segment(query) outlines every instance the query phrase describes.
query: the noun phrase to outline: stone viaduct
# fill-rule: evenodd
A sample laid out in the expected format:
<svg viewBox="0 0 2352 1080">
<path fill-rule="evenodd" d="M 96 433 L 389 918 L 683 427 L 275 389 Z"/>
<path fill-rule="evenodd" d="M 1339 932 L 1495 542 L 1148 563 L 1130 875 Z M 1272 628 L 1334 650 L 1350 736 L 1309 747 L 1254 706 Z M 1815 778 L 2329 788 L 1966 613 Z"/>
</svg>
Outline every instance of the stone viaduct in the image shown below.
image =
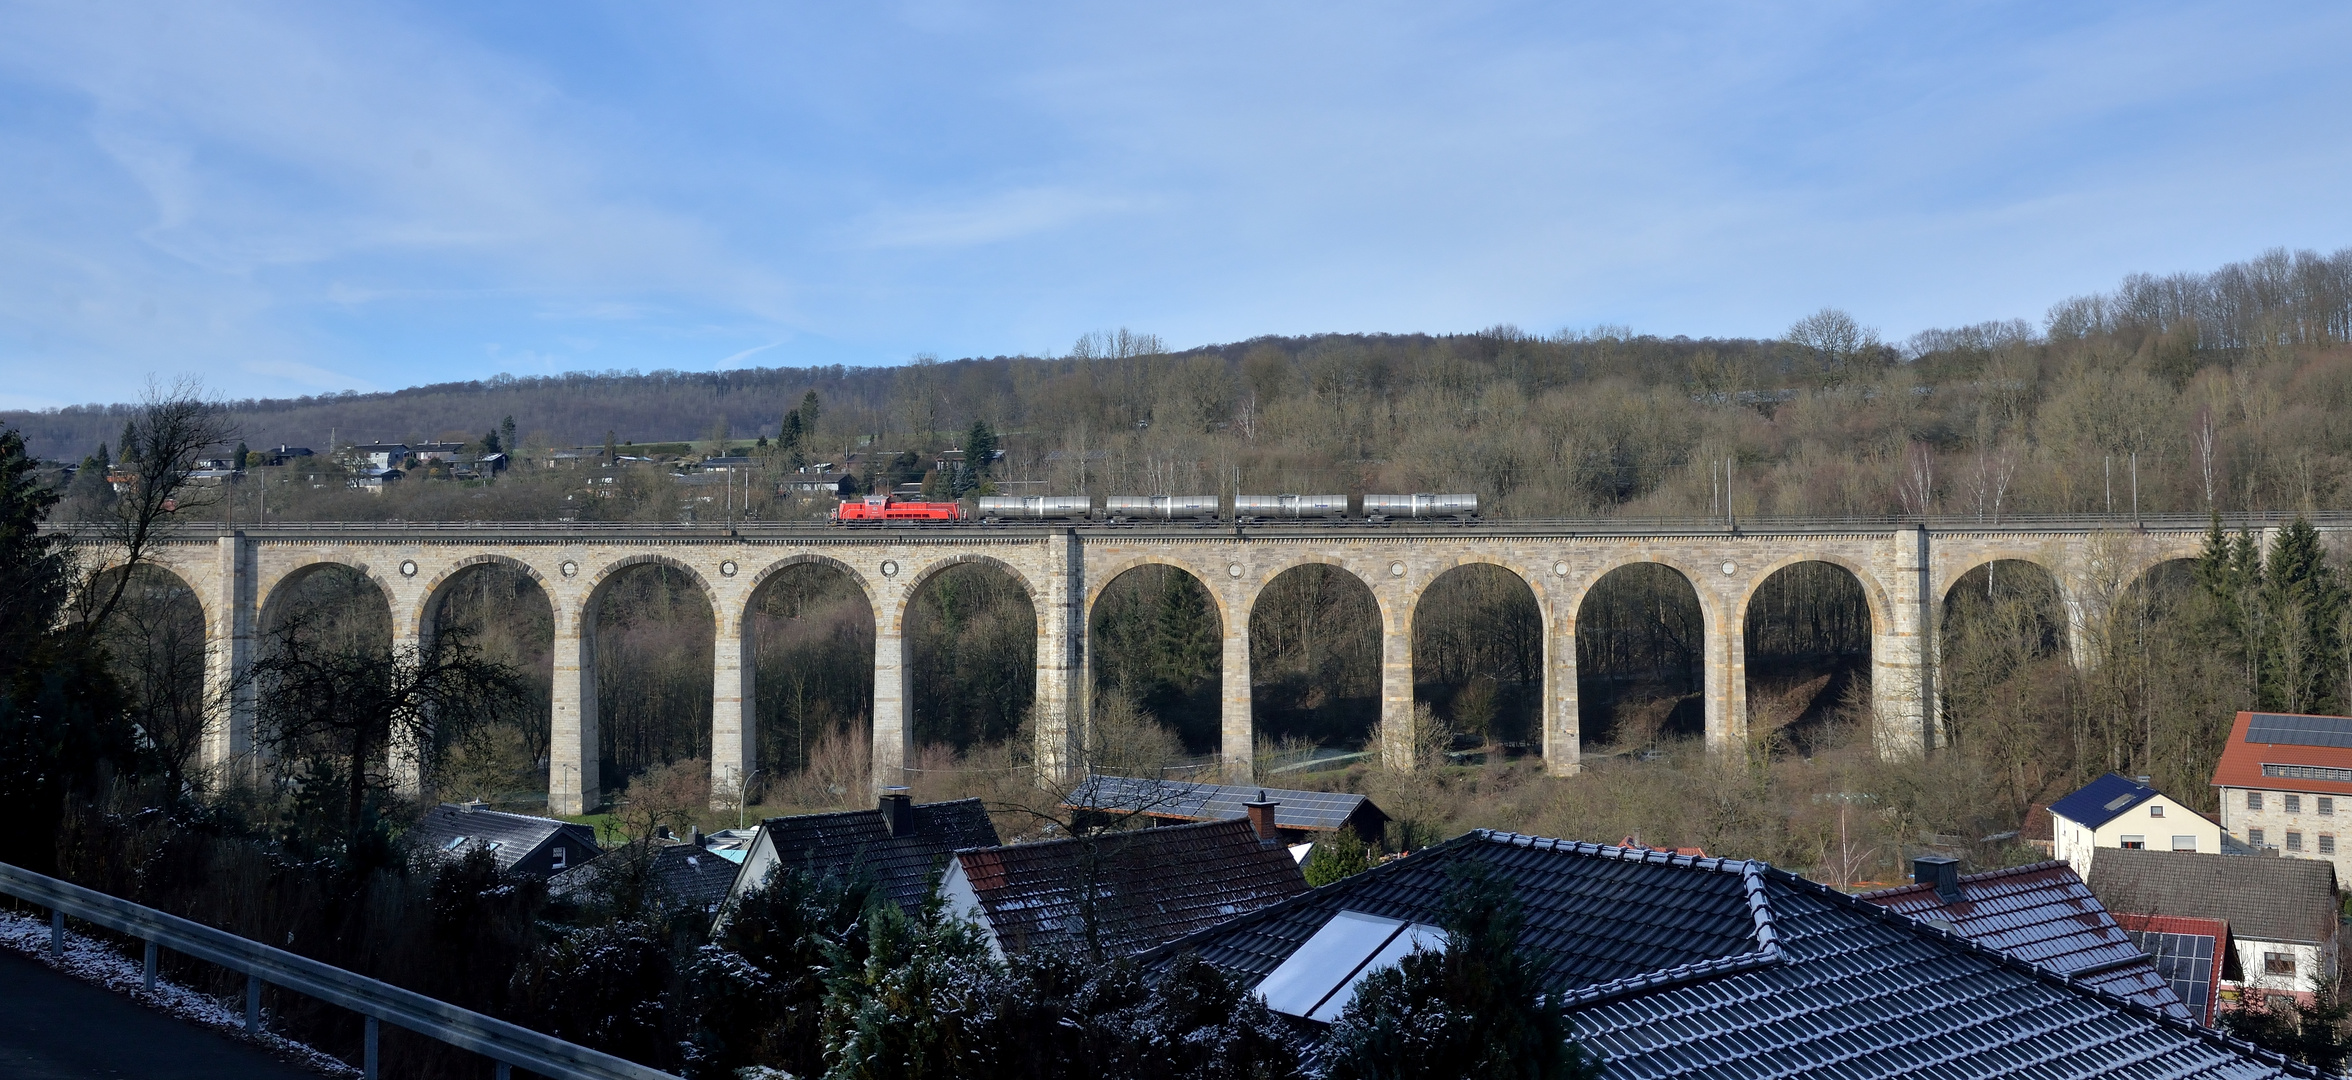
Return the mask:
<svg viewBox="0 0 2352 1080">
<path fill-rule="evenodd" d="M 1580 602 L 1603 574 L 1638 561 L 1666 564 L 1693 585 L 1703 617 L 1706 741 L 1715 748 L 1740 746 L 1747 728 L 1744 628 L 1750 599 L 1772 573 L 1800 562 L 1829 562 L 1850 572 L 1868 599 L 1877 737 L 1883 753 L 1918 752 L 1935 744 L 1934 633 L 1943 596 L 1967 571 L 1997 560 L 2025 560 L 2050 572 L 2067 606 L 2079 663 L 2084 626 L 2152 566 L 2197 553 L 2205 523 L 2086 520 L 1999 526 L 1894 523 L 1755 526 L 1517 523 L 1464 526 L 1071 527 L 966 525 L 891 529 L 524 524 L 274 525 L 178 537 L 158 549 L 157 563 L 192 587 L 205 608 L 209 687 L 236 686 L 288 585 L 329 564 L 350 567 L 378 585 L 389 603 L 398 644 L 426 639 L 437 594 L 474 565 L 505 562 L 537 580 L 554 608 L 555 647 L 549 792 L 556 812 L 578 813 L 600 801 L 592 613 L 603 588 L 628 566 L 657 561 L 684 571 L 707 593 L 718 624 L 713 675 L 712 779 L 724 791 L 754 767 L 752 603 L 765 581 L 792 564 L 819 562 L 848 575 L 872 602 L 875 622 L 873 760 L 875 785 L 900 784 L 912 743 L 902 625 L 915 591 L 943 568 L 965 562 L 993 563 L 1022 584 L 1037 611 L 1037 759 L 1045 770 L 1070 770 L 1087 711 L 1089 610 L 1109 582 L 1135 566 L 1165 563 L 1196 577 L 1215 600 L 1222 625 L 1222 754 L 1228 778 L 1250 777 L 1253 741 L 1248 625 L 1254 599 L 1279 573 L 1307 563 L 1331 564 L 1367 585 L 1382 615 L 1382 733 L 1409 736 L 1413 714 L 1411 635 L 1415 604 L 1432 582 L 1454 567 L 1483 562 L 1511 571 L 1532 591 L 1544 625 L 1543 755 L 1553 773 L 1575 773 L 1580 755 L 1575 636 Z M 250 758 L 256 746 L 250 696 L 222 707 L 205 737 L 204 763 L 220 768 Z"/>
</svg>

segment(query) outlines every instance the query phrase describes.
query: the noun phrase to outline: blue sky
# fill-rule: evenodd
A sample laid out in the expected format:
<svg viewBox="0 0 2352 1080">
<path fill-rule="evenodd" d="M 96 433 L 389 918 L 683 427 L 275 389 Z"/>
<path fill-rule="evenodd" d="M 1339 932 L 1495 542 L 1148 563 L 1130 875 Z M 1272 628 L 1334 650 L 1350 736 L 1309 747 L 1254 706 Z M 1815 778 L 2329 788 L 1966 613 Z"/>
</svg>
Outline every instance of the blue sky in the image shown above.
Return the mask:
<svg viewBox="0 0 2352 1080">
<path fill-rule="evenodd" d="M 0 409 L 130 399 L 148 375 L 195 374 L 229 397 L 366 390 L 507 373 L 831 363 L 1065 351 L 1081 332 L 1127 326 L 1185 345 L 1313 331 L 1464 331 L 1507 322 L 1538 333 L 1605 323 L 1665 334 L 1768 335 L 1829 304 L 1899 337 L 1925 327 L 2025 316 L 2134 272 L 2203 269 L 2268 248 L 2352 246 L 2351 6 L 1961 3 L 1935 5 L 1213 4 L 108 4 L 5 2 L 0 14 Z"/>
</svg>

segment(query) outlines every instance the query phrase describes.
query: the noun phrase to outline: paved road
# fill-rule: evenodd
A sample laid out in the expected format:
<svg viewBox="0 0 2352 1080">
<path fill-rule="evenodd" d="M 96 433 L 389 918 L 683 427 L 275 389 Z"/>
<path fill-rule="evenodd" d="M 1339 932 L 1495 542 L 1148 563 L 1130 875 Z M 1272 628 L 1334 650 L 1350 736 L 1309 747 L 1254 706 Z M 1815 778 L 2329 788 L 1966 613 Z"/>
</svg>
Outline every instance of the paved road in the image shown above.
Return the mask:
<svg viewBox="0 0 2352 1080">
<path fill-rule="evenodd" d="M 320 1075 L 287 1064 L 241 1042 L 150 1009 L 121 996 L 51 970 L 10 950 L 0 950 L 0 1077 L 21 1080 L 317 1080 Z"/>
</svg>

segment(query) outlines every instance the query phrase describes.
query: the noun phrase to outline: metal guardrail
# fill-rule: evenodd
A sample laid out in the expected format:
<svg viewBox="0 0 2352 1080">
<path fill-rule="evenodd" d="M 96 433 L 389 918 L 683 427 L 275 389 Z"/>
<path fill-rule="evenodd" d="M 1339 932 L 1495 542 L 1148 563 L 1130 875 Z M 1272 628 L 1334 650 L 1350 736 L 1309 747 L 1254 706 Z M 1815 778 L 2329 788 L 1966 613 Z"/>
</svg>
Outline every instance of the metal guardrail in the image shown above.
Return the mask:
<svg viewBox="0 0 2352 1080">
<path fill-rule="evenodd" d="M 371 1080 L 378 1076 L 378 1024 L 386 1023 L 492 1059 L 502 1080 L 517 1066 L 556 1080 L 677 1080 L 673 1075 L 220 930 L 190 920 L 0 862 L 0 892 L 48 908 L 52 913 L 52 951 L 62 953 L 64 919 L 68 916 L 146 941 L 145 976 L 150 991 L 155 977 L 158 945 L 247 975 L 246 1030 L 258 1029 L 260 989 L 266 983 L 357 1012 L 367 1019 L 363 1072 Z"/>
</svg>

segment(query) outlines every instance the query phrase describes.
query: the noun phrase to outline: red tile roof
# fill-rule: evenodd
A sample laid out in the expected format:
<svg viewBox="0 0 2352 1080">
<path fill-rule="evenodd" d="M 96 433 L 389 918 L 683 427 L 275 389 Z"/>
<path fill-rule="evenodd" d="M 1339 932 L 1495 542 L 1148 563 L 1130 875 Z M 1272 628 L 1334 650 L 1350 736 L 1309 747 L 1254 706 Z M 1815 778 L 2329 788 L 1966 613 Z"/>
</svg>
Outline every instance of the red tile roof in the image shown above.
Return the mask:
<svg viewBox="0 0 2352 1080">
<path fill-rule="evenodd" d="M 1960 877 L 1961 901 L 1946 903 L 1938 897 L 1932 884 L 1918 884 L 1863 894 L 1862 899 L 1922 921 L 1941 921 L 1969 940 L 2061 974 L 2084 972 L 2081 983 L 2131 999 L 2176 1017 L 2188 1018 L 2189 1010 L 2086 885 L 2065 862 L 2046 862 Z"/>
<path fill-rule="evenodd" d="M 1053 946 L 1087 950 L 1089 923 L 1104 954 L 1121 955 L 1150 948 L 1307 891 L 1300 867 L 1284 846 L 1263 844 L 1248 820 L 1230 820 L 1188 825 L 1144 828 L 1089 837 L 958 851 L 956 856 L 1000 945 L 1009 953 Z"/>
<path fill-rule="evenodd" d="M 2212 780 L 2213 786 L 2314 792 L 2352 795 L 2352 782 L 2302 777 L 2290 778 L 2264 777 L 2262 766 L 2268 764 L 2352 770 L 2352 748 L 2290 743 L 2254 743 L 2246 741 L 2254 712 L 2238 712 Z"/>
</svg>

